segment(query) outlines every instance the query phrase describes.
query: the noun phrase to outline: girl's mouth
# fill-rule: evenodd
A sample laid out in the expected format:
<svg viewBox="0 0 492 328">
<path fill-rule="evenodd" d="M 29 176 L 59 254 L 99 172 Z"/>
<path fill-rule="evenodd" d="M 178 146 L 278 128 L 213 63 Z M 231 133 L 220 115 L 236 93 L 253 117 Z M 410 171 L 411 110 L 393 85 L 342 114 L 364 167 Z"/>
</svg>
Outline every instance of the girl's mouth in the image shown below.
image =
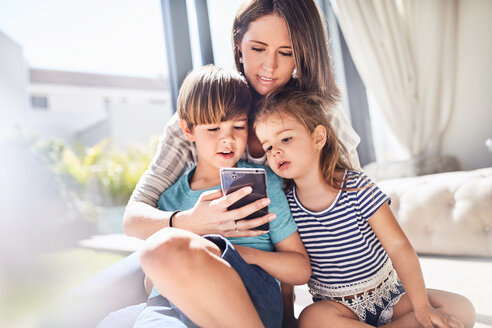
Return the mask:
<svg viewBox="0 0 492 328">
<path fill-rule="evenodd" d="M 279 168 L 277 169 L 284 169 L 288 167 L 290 163 L 290 162 L 285 161 L 280 161 L 282 162 L 279 162 L 277 167 Z"/>
</svg>

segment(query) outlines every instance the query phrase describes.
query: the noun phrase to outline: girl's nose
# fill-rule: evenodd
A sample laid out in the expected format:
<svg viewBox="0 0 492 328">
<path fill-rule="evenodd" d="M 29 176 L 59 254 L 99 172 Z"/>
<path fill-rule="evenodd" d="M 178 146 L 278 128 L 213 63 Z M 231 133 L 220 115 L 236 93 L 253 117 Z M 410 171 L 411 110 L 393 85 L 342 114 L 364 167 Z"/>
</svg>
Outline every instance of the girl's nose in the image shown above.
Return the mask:
<svg viewBox="0 0 492 328">
<path fill-rule="evenodd" d="M 282 151 L 281 148 L 277 147 L 275 147 L 274 146 L 273 151 L 274 156 L 281 155 Z"/>
</svg>

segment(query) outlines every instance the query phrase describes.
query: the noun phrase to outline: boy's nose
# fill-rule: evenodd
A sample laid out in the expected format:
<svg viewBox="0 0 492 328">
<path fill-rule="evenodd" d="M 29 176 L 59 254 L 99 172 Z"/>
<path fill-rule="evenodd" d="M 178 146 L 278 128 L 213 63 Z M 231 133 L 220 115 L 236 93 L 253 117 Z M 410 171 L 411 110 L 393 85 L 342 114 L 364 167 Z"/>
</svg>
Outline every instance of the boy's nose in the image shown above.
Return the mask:
<svg viewBox="0 0 492 328">
<path fill-rule="evenodd" d="M 232 132 L 224 132 L 222 135 L 221 142 L 224 143 L 229 143 L 234 142 L 234 138 Z"/>
</svg>

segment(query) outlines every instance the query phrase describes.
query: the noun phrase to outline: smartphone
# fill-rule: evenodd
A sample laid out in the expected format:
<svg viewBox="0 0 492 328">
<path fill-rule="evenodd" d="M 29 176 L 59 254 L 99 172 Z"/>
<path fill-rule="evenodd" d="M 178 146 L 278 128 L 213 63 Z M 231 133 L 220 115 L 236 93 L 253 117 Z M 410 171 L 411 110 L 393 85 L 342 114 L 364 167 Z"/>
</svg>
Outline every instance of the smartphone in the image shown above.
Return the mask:
<svg viewBox="0 0 492 328">
<path fill-rule="evenodd" d="M 228 210 L 236 209 L 260 199 L 268 197 L 267 196 L 266 173 L 264 169 L 258 168 L 220 168 L 220 175 L 222 191 L 225 195 L 229 194 L 242 188 L 248 186 L 252 187 L 252 192 L 239 200 L 235 203 L 228 207 Z M 265 207 L 245 217 L 244 219 L 253 219 L 268 214 L 268 206 Z M 255 230 L 260 230 L 265 231 L 269 230 L 269 222 L 252 229 Z"/>
</svg>

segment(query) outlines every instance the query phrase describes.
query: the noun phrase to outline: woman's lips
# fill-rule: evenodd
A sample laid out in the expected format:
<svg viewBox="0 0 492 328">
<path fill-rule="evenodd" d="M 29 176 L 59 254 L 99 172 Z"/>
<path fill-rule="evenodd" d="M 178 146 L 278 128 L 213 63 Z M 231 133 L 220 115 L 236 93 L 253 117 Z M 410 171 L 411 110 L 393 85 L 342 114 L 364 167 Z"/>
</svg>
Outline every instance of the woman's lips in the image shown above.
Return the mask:
<svg viewBox="0 0 492 328">
<path fill-rule="evenodd" d="M 266 84 L 271 84 L 275 82 L 277 80 L 274 78 L 267 77 L 265 76 L 257 75 L 257 78 L 261 83 Z"/>
</svg>

